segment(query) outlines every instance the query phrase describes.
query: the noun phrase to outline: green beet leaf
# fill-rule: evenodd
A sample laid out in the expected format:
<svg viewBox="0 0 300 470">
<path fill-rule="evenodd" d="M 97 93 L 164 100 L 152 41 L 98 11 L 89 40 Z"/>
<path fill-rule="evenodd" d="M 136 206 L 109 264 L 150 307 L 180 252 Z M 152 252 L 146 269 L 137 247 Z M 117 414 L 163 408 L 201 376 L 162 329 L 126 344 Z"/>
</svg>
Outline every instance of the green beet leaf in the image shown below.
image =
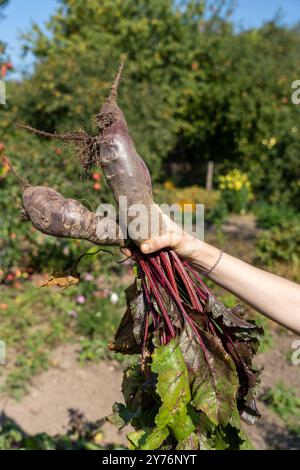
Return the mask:
<svg viewBox="0 0 300 470">
<path fill-rule="evenodd" d="M 180 337 L 180 346 L 183 354 L 184 360 L 190 373 L 192 396 L 191 404 L 199 411 L 203 411 L 207 416 L 215 425 L 228 423 L 236 414 L 236 401 L 239 383 L 235 366 L 233 361 L 224 349 L 220 340 L 207 332 L 201 331 L 203 344 L 203 348 L 200 347 L 189 325 L 186 325 Z"/>
<path fill-rule="evenodd" d="M 169 434 L 169 431 L 167 427 L 161 429 L 157 427 L 153 429 L 145 429 L 130 433 L 127 436 L 131 449 L 136 450 L 151 450 L 159 448 L 167 438 Z"/>
<path fill-rule="evenodd" d="M 153 354 L 153 359 L 151 367 L 152 371 L 157 374 L 157 385 L 156 390 L 161 400 L 161 405 L 155 419 L 155 422 L 160 430 L 167 426 L 171 429 L 177 440 L 184 440 L 192 433 L 195 427 L 188 413 L 187 405 L 191 399 L 188 376 L 188 373 L 179 344 L 178 338 L 175 338 L 166 345 L 156 348 Z"/>
</svg>

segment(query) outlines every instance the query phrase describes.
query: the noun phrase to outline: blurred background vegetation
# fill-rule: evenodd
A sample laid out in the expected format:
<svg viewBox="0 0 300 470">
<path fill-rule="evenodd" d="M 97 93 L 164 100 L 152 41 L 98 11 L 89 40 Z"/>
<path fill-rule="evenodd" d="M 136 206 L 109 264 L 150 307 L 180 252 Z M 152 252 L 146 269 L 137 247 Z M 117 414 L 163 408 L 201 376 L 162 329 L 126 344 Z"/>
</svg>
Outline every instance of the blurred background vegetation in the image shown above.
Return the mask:
<svg viewBox="0 0 300 470">
<path fill-rule="evenodd" d="M 128 58 L 120 93 L 120 102 L 125 112 L 137 148 L 148 164 L 158 188 L 169 179 L 179 202 L 207 202 L 209 198 L 195 192 L 197 187 L 204 187 L 208 160 L 215 161 L 214 187 L 224 193 L 212 215 L 207 211 L 207 219 L 224 217 L 226 210 L 245 211 L 258 205 L 259 220 L 269 215 L 269 206 L 274 206 L 271 216 L 278 226 L 292 210 L 295 215 L 300 208 L 300 129 L 299 125 L 300 107 L 291 103 L 291 83 L 300 76 L 299 64 L 300 28 L 282 27 L 274 21 L 252 30 L 235 32 L 231 19 L 231 2 L 226 0 L 212 2 L 213 7 L 196 0 L 177 2 L 171 0 L 133 1 L 63 0 L 44 33 L 36 24 L 24 37 L 24 50 L 34 54 L 36 60 L 33 74 L 18 81 L 10 81 L 8 68 L 7 105 L 1 108 L 0 133 L 2 156 L 7 153 L 20 172 L 34 184 L 47 184 L 61 190 L 66 196 L 85 197 L 94 208 L 100 200 L 110 200 L 110 194 L 101 178 L 96 173 L 93 182 L 82 182 L 76 159 L 72 159 L 72 150 L 15 129 L 15 122 L 25 122 L 44 130 L 61 131 L 83 128 L 93 132 L 91 116 L 97 112 L 109 88 L 122 54 L 126 53 Z M 21 225 L 16 218 L 19 188 L 3 162 L 0 171 L 1 217 L 1 264 L 6 268 L 19 263 L 24 254 L 16 249 L 21 241 L 34 242 L 33 255 L 39 248 L 40 236 Z M 178 194 L 178 188 L 192 186 L 191 193 Z M 8 64 L 3 43 L 1 57 L 2 64 Z"/>
<path fill-rule="evenodd" d="M 235 215 L 241 219 L 251 216 L 256 224 L 255 235 L 232 252 L 299 282 L 300 243 L 300 107 L 291 103 L 292 82 L 300 78 L 300 26 L 286 27 L 275 20 L 254 29 L 237 32 L 232 21 L 233 2 L 226 0 L 207 2 L 196 0 L 61 0 L 59 7 L 48 23 L 46 32 L 36 25 L 24 36 L 24 51 L 34 54 L 35 64 L 33 73 L 16 80 L 10 79 L 11 63 L 5 49 L 5 38 L 0 38 L 0 63 L 2 76 L 6 80 L 7 104 L 0 108 L 0 267 L 0 334 L 16 352 L 14 364 L 2 388 L 4 392 L 20 397 L 32 375 L 49 366 L 47 359 L 53 347 L 80 335 L 81 349 L 78 360 L 85 361 L 108 357 L 106 343 L 112 336 L 124 306 L 122 279 L 130 278 L 131 266 L 115 263 L 114 258 L 103 254 L 81 262 L 86 274 L 80 285 L 63 292 L 40 290 L 38 281 L 54 270 L 69 268 L 83 251 L 94 251 L 88 243 L 55 239 L 41 235 L 17 216 L 21 205 L 20 189 L 2 158 L 7 154 L 20 174 L 34 184 L 49 185 L 68 197 L 75 197 L 92 209 L 112 199 L 99 169 L 94 169 L 89 180 L 82 180 L 73 149 L 54 141 L 38 138 L 15 128 L 15 122 L 27 123 L 44 131 L 59 132 L 84 128 L 93 133 L 92 116 L 98 111 L 108 91 L 122 55 L 128 56 L 119 95 L 136 147 L 149 166 L 155 183 L 154 189 L 157 202 L 187 204 L 204 203 L 208 234 L 216 244 L 232 248 L 232 241 L 223 229 Z M 214 161 L 213 191 L 204 188 L 208 161 Z M 4 6 L 10 0 L 0 0 L 0 14 L 5 12 Z M 223 293 L 225 302 L 232 303 L 232 297 Z M 41 326 L 37 331 L 31 328 L 37 324 Z"/>
</svg>

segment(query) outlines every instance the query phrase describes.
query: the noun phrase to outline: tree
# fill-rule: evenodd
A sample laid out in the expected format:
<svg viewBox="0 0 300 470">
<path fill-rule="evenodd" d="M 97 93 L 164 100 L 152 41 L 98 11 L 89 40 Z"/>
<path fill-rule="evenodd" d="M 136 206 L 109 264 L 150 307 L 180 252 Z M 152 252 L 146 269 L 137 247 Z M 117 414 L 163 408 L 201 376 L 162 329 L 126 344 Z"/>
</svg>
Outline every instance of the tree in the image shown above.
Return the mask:
<svg viewBox="0 0 300 470">
<path fill-rule="evenodd" d="M 0 74 L 0 79 L 6 75 L 8 69 L 11 69 L 12 67 L 10 63 L 5 63 L 7 62 L 7 58 L 5 54 L 6 49 L 6 45 L 3 40 L 0 39 L 0 67 L 1 65 Z M 0 22 L 3 17 L 3 10 L 6 5 L 7 5 L 9 0 L 0 0 Z"/>
<path fill-rule="evenodd" d="M 198 50 L 203 49 L 204 44 L 199 26 L 204 20 L 205 9 L 203 1 L 193 0 L 176 3 L 172 0 L 135 1 L 131 0 L 104 0 L 101 4 L 96 0 L 64 0 L 61 7 L 49 23 L 50 37 L 35 26 L 27 38 L 27 46 L 37 57 L 37 65 L 33 77 L 25 83 L 22 92 L 20 115 L 36 127 L 42 127 L 51 130 L 60 130 L 76 126 L 85 127 L 89 124 L 90 110 L 96 109 L 109 87 L 109 81 L 105 81 L 102 77 L 113 77 L 122 54 L 126 53 L 128 58 L 120 98 L 139 150 L 154 169 L 154 174 L 158 175 L 162 161 L 174 145 L 177 125 L 174 116 L 181 96 L 187 96 L 194 85 L 193 63 Z M 209 13 L 211 20 L 222 12 L 228 2 L 223 0 L 219 2 L 219 11 Z"/>
<path fill-rule="evenodd" d="M 203 184 L 207 160 L 215 160 L 218 173 L 238 166 L 248 172 L 256 193 L 270 201 L 299 206 L 299 129 L 297 125 L 300 107 L 291 104 L 291 83 L 300 77 L 298 58 L 300 39 L 299 28 L 288 29 L 272 22 L 258 29 L 236 33 L 230 20 L 231 2 L 225 0 L 217 2 L 160 0 L 145 1 L 122 0 L 103 0 L 100 6 L 97 0 L 63 0 L 60 7 L 47 26 L 51 34 L 44 34 L 36 25 L 26 37 L 26 48 L 31 50 L 37 59 L 34 73 L 13 90 L 12 102 L 17 108 L 10 120 L 19 120 L 50 131 L 63 131 L 70 128 L 86 128 L 91 133 L 90 112 L 97 109 L 108 89 L 122 54 L 127 53 L 128 58 L 120 94 L 120 100 L 138 149 L 153 170 L 154 179 L 162 179 L 171 173 L 177 184 Z M 174 162 L 180 168 L 180 172 L 173 173 Z"/>
<path fill-rule="evenodd" d="M 7 5 L 8 1 L 9 0 L 0 0 L 0 21 L 3 16 L 3 12 L 2 11 L 4 6 Z M 3 41 L 1 39 L 0 41 L 0 61 L 1 63 L 3 53 L 5 52 L 5 45 Z"/>
<path fill-rule="evenodd" d="M 297 29 L 287 29 L 271 22 L 260 29 L 235 34 L 229 29 L 220 37 L 212 37 L 210 44 L 204 53 L 200 51 L 197 58 L 197 92 L 190 95 L 189 99 L 183 102 L 183 106 L 177 144 L 171 156 L 172 160 L 177 156 L 183 160 L 189 161 L 192 169 L 191 178 L 201 174 L 201 162 L 211 159 L 219 163 L 219 172 L 240 166 L 249 173 L 256 193 L 277 203 L 290 203 L 299 207 L 300 174 L 299 145 L 299 126 L 300 108 L 291 103 L 291 85 L 300 75 L 298 58 L 300 43 L 300 35 Z"/>
</svg>

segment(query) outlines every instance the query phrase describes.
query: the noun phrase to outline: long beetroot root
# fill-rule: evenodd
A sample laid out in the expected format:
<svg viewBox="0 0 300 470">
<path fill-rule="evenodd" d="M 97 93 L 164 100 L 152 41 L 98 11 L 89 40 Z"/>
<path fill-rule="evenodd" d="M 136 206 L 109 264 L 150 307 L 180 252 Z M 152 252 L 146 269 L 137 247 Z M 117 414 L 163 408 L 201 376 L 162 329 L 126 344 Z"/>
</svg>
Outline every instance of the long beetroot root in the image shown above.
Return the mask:
<svg viewBox="0 0 300 470">
<path fill-rule="evenodd" d="M 83 239 L 99 245 L 123 245 L 124 241 L 121 229 L 115 221 L 106 216 L 91 212 L 83 205 L 79 202 L 73 199 L 67 199 L 51 188 L 37 186 L 33 186 L 26 189 L 23 194 L 23 204 L 26 214 L 30 219 L 35 228 L 43 233 L 58 237 L 63 237 L 79 239 Z"/>
<path fill-rule="evenodd" d="M 25 219 L 30 219 L 34 227 L 41 232 L 51 236 L 86 240 L 98 245 L 115 245 L 124 246 L 125 238 L 121 229 L 116 221 L 99 213 L 92 212 L 79 202 L 73 199 L 66 199 L 59 193 L 51 188 L 43 186 L 31 186 L 28 181 L 18 175 L 8 159 L 6 159 L 12 171 L 20 183 L 23 189 L 23 197 L 22 195 L 23 207 L 22 214 Z"/>
</svg>

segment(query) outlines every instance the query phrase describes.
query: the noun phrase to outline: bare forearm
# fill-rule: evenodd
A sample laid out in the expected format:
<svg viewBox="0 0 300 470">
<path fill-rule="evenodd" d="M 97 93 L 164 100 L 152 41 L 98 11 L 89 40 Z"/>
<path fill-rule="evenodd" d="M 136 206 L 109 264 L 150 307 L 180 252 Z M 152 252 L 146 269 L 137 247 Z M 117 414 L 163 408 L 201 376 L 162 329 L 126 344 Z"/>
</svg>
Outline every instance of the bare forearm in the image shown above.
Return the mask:
<svg viewBox="0 0 300 470">
<path fill-rule="evenodd" d="M 265 271 L 254 267 L 243 261 L 227 254 L 223 253 L 222 257 L 208 277 L 218 284 L 231 292 L 251 306 L 257 311 L 300 335 L 300 286 L 297 284 Z M 203 272 L 208 272 L 220 257 L 220 251 L 216 248 L 210 245 L 194 239 L 194 241 L 190 241 L 189 252 L 188 257 L 195 267 Z"/>
</svg>

